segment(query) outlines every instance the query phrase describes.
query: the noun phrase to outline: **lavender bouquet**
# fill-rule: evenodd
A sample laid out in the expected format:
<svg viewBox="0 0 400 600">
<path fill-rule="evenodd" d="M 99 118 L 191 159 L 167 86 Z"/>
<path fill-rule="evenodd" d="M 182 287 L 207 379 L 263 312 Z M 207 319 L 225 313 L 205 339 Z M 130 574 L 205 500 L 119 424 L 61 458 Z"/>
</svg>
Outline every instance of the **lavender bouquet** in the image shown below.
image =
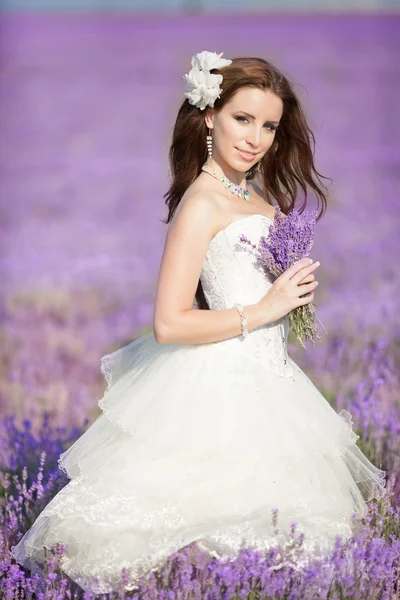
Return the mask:
<svg viewBox="0 0 400 600">
<path fill-rule="evenodd" d="M 313 245 L 317 211 L 315 210 L 308 214 L 295 211 L 290 212 L 287 216 L 281 214 L 280 209 L 276 205 L 274 220 L 270 227 L 268 237 L 262 236 L 259 241 L 258 247 L 251 242 L 244 234 L 240 235 L 240 241 L 250 245 L 259 253 L 259 259 L 265 270 L 277 277 L 296 262 L 308 256 Z M 305 347 L 304 341 L 311 340 L 315 346 L 315 341 L 320 338 L 316 331 L 314 303 L 310 302 L 293 309 L 289 314 L 289 322 L 291 329 L 298 339 L 303 347 Z"/>
</svg>

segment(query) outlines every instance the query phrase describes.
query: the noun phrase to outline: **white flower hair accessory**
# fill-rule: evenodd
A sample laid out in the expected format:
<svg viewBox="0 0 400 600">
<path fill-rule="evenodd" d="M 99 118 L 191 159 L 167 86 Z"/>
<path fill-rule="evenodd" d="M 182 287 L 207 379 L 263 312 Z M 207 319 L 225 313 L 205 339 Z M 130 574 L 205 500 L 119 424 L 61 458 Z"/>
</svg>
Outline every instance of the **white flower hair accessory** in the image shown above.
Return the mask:
<svg viewBox="0 0 400 600">
<path fill-rule="evenodd" d="M 189 73 L 184 75 L 186 82 L 184 95 L 188 98 L 190 104 L 194 105 L 203 110 L 208 106 L 213 107 L 216 99 L 220 97 L 221 90 L 220 85 L 223 79 L 222 74 L 210 74 L 211 69 L 218 69 L 230 65 L 233 60 L 221 58 L 223 53 L 219 54 L 207 51 L 204 51 L 193 56 L 191 62 L 192 68 Z"/>
</svg>

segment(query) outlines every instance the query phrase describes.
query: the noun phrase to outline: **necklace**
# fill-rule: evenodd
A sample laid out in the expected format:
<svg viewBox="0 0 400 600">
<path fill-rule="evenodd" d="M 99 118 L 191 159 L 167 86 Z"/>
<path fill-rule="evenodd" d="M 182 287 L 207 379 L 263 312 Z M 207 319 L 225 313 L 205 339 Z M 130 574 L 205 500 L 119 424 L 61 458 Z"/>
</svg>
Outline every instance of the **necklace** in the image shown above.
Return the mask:
<svg viewBox="0 0 400 600">
<path fill-rule="evenodd" d="M 250 194 L 247 188 L 247 186 L 241 187 L 235 184 L 230 180 L 227 177 L 219 175 L 217 172 L 207 165 L 205 163 L 202 167 L 202 170 L 208 173 L 214 177 L 219 180 L 226 186 L 228 190 L 249 202 L 251 201 Z"/>
</svg>

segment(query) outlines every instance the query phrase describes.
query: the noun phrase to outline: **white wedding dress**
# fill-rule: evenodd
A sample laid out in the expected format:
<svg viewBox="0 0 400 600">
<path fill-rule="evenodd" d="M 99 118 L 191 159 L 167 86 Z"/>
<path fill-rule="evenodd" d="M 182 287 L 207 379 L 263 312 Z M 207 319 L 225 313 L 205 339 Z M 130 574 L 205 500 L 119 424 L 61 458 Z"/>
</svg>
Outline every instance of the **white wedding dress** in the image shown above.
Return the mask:
<svg viewBox="0 0 400 600">
<path fill-rule="evenodd" d="M 278 543 L 284 545 L 293 521 L 305 535 L 304 547 L 315 556 L 330 548 L 338 534 L 346 539 L 351 535 L 351 517 L 354 512 L 364 514 L 368 499 L 381 497 L 385 489 L 385 472 L 373 465 L 358 448 L 348 412 L 338 414 L 287 353 L 288 316 L 250 332 L 248 337 L 237 336 L 220 342 L 194 345 L 158 344 L 151 332 L 101 359 L 101 368 L 109 386 L 99 404 L 103 413 L 59 459 L 60 468 L 67 473 L 71 481 L 51 500 L 12 552 L 17 562 L 29 568 L 42 561 L 44 549 L 60 542 L 68 546 L 61 566 L 65 573 L 84 589 L 100 593 L 115 590 L 123 567 L 132 568 L 131 590 L 140 575 L 157 568 L 172 553 L 195 541 L 199 548 L 219 558 L 235 557 L 242 548 L 266 549 Z M 257 302 L 273 283 L 258 264 L 254 250 L 238 241 L 243 232 L 256 243 L 272 222 L 265 216 L 257 214 L 238 219 L 213 237 L 200 271 L 203 288 L 211 310 L 225 310 L 240 301 L 243 305 Z M 278 509 L 278 535 L 271 524 L 272 509 Z"/>
</svg>

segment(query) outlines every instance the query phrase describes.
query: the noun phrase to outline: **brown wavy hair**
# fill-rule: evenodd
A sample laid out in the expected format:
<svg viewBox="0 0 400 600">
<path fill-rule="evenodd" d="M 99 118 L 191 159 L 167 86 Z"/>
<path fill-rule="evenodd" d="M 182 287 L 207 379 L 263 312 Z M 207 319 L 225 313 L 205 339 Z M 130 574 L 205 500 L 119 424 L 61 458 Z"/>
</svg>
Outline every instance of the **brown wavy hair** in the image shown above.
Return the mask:
<svg viewBox="0 0 400 600">
<path fill-rule="evenodd" d="M 303 212 L 307 203 L 307 186 L 314 191 L 321 210 L 317 217 L 317 221 L 324 215 L 327 206 L 326 187 L 320 180 L 326 178 L 315 169 L 313 157 L 315 148 L 315 138 L 308 125 L 301 105 L 290 82 L 275 66 L 263 59 L 247 57 L 248 58 L 234 58 L 229 66 L 210 71 L 223 74 L 222 92 L 213 105 L 217 114 L 240 88 L 248 86 L 270 91 L 283 100 L 283 111 L 279 126 L 275 133 L 274 142 L 262 159 L 259 172 L 266 201 L 270 203 L 274 198 L 284 214 L 288 214 L 294 208 L 299 187 L 304 193 L 304 201 L 298 212 Z M 164 223 L 170 222 L 181 199 L 187 189 L 198 177 L 207 158 L 206 136 L 208 132 L 205 120 L 205 113 L 185 99 L 179 110 L 173 130 L 172 143 L 169 152 L 169 159 L 172 182 L 168 191 L 163 197 L 168 208 L 168 216 Z M 200 280 L 195 295 L 196 304 L 199 309 L 209 309 Z M 246 180 L 252 180 L 256 173 L 257 163 L 246 174 Z"/>
</svg>

